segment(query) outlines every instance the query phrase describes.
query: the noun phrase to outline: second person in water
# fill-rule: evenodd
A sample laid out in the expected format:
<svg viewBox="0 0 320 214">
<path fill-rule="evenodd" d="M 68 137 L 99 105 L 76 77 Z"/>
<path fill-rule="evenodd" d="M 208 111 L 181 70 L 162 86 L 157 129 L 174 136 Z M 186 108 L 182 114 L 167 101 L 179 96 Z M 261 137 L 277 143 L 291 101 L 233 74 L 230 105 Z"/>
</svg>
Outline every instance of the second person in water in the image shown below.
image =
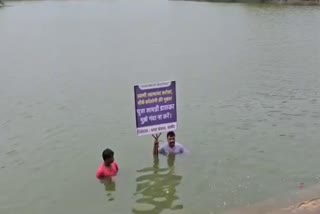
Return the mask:
<svg viewBox="0 0 320 214">
<path fill-rule="evenodd" d="M 176 136 L 174 132 L 172 131 L 171 131 L 167 133 L 167 143 L 163 144 L 164 145 L 159 145 L 159 138 L 161 134 L 153 135 L 154 139 L 154 144 L 153 153 L 154 155 L 158 155 L 159 153 L 166 156 L 172 154 L 182 154 L 187 153 L 187 151 L 185 147 L 183 145 L 176 142 Z"/>
</svg>

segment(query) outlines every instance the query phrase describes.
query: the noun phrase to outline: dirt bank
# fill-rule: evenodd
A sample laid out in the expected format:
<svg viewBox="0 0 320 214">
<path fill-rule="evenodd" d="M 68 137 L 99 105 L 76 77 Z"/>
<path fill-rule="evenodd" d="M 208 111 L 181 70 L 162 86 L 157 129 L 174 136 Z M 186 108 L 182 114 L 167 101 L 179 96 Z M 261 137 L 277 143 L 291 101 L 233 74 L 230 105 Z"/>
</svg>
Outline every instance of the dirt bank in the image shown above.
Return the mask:
<svg viewBox="0 0 320 214">
<path fill-rule="evenodd" d="M 280 198 L 276 197 L 247 207 L 235 209 L 226 212 L 225 214 L 320 214 L 320 185 L 316 185 L 318 186 L 313 186 L 305 189 L 303 188 L 290 193 Z"/>
</svg>

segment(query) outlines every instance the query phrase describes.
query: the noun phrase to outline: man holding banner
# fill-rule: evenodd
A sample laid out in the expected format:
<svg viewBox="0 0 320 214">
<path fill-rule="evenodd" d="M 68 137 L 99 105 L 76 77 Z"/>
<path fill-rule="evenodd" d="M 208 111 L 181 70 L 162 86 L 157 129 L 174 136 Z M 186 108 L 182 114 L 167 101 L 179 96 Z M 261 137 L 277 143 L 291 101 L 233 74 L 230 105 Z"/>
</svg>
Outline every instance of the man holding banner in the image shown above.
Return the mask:
<svg viewBox="0 0 320 214">
<path fill-rule="evenodd" d="M 175 133 L 173 132 L 177 127 L 177 114 L 176 91 L 176 81 L 168 81 L 166 82 L 162 82 L 147 84 L 137 85 L 134 87 L 135 103 L 135 108 L 136 122 L 137 132 L 138 136 L 148 135 L 152 135 L 155 139 L 154 144 L 154 149 L 153 153 L 156 155 L 159 153 L 164 155 L 175 154 L 181 154 L 186 152 L 183 146 L 175 141 Z M 167 132 L 167 138 L 168 144 L 162 145 L 159 149 L 159 142 L 158 140 L 162 132 Z"/>
</svg>

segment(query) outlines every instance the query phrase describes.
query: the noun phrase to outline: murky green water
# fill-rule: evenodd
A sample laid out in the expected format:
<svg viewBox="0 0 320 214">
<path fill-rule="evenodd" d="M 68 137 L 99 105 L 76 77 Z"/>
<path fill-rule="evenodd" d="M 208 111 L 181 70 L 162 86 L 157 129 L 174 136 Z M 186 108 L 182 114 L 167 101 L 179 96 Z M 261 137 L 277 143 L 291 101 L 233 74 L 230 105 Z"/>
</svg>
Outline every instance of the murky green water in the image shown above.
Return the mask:
<svg viewBox="0 0 320 214">
<path fill-rule="evenodd" d="M 133 213 L 140 214 L 193 213 L 198 214 L 219 213 L 231 208 L 250 204 L 295 192 L 302 181 L 307 187 L 319 183 L 320 95 L 320 13 L 319 7 L 300 7 L 238 4 L 219 4 L 144 0 L 134 1 L 113 1 L 94 0 L 89 1 L 35 1 L 10 3 L 11 7 L 0 8 L 0 214 L 6 214 L 107 213 L 118 214 Z M 192 151 L 191 155 L 168 160 L 162 157 L 158 160 L 152 159 L 152 141 L 150 137 L 138 138 L 135 134 L 133 95 L 133 85 L 137 83 L 153 82 L 160 80 L 176 80 L 178 85 L 179 121 L 178 140 Z M 101 184 L 95 180 L 95 171 L 101 161 L 100 155 L 105 146 L 114 149 L 121 170 L 114 184 Z"/>
</svg>

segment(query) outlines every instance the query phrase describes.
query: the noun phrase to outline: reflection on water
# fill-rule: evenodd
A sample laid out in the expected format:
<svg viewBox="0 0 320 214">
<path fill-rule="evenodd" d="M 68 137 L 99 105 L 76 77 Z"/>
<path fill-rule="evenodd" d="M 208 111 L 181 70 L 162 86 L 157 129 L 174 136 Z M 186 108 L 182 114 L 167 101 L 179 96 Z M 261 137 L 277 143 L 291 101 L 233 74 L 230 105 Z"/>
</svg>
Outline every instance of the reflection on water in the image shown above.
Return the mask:
<svg viewBox="0 0 320 214">
<path fill-rule="evenodd" d="M 159 158 L 157 157 L 154 158 L 154 163 L 153 167 L 144 168 L 138 171 L 141 175 L 136 179 L 137 185 L 135 196 L 137 197 L 136 204 L 135 208 L 133 208 L 133 213 L 138 214 L 146 213 L 153 214 L 158 214 L 166 209 L 173 210 L 178 210 L 183 209 L 183 205 L 178 203 L 179 198 L 177 195 L 176 188 L 180 183 L 183 177 L 175 174 L 175 169 L 174 165 L 175 161 L 175 156 L 173 155 L 167 157 L 167 168 L 159 168 Z"/>
<path fill-rule="evenodd" d="M 107 178 L 103 180 L 101 180 L 101 184 L 102 183 L 104 184 L 107 197 L 107 200 L 110 201 L 114 201 L 114 197 L 112 193 L 116 191 L 116 183 L 113 178 Z"/>
</svg>

